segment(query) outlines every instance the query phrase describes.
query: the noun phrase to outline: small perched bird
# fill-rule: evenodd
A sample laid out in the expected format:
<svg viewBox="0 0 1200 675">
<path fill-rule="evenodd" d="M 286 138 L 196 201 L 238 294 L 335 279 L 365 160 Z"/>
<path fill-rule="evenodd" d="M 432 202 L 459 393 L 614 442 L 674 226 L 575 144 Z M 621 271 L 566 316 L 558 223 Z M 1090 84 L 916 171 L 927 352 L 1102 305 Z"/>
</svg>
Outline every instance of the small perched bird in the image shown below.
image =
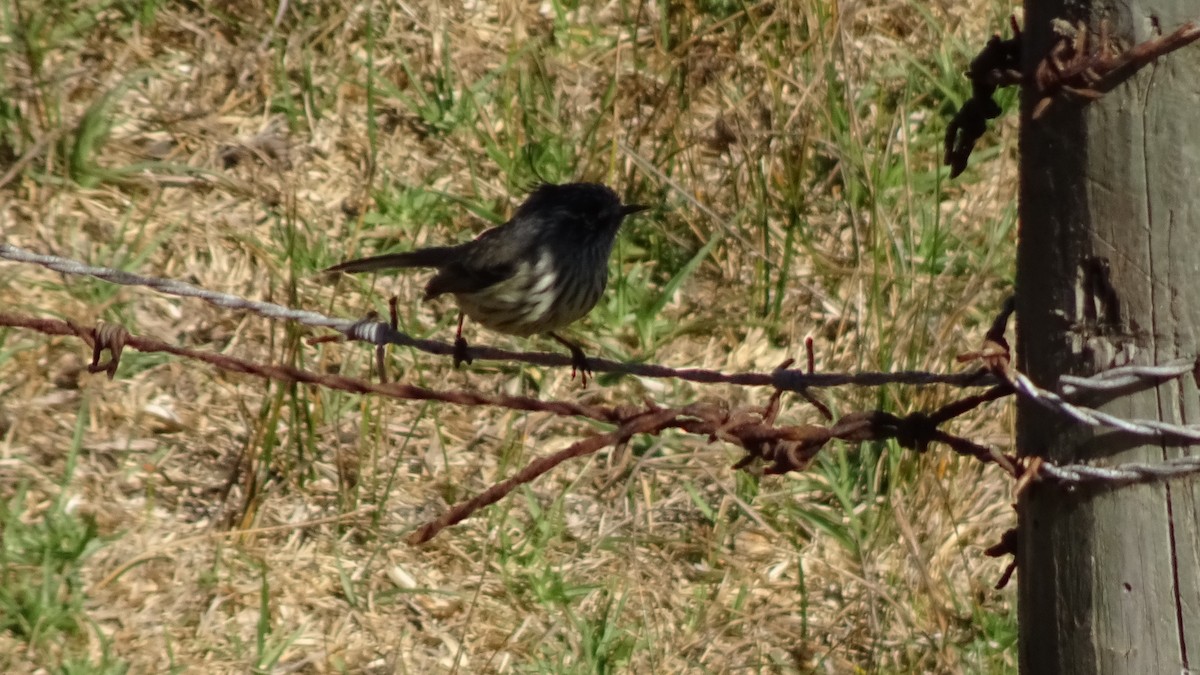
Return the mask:
<svg viewBox="0 0 1200 675">
<path fill-rule="evenodd" d="M 638 204 L 624 204 L 608 186 L 592 183 L 571 183 L 562 185 L 542 184 L 534 190 L 505 224 L 486 230 L 470 242 L 352 260 L 328 268 L 325 272 L 363 272 L 397 268 L 426 267 L 438 270 L 425 287 L 425 301 L 447 293 L 454 294 L 460 310 L 455 346 L 455 365 L 468 360 L 462 330 L 464 315 L 493 330 L 519 336 L 546 333 L 571 350 L 573 368 L 581 372 L 585 386 L 589 369 L 581 347 L 554 332 L 585 316 L 597 303 L 607 283 L 607 264 L 617 233 L 624 218 L 649 208 Z"/>
</svg>

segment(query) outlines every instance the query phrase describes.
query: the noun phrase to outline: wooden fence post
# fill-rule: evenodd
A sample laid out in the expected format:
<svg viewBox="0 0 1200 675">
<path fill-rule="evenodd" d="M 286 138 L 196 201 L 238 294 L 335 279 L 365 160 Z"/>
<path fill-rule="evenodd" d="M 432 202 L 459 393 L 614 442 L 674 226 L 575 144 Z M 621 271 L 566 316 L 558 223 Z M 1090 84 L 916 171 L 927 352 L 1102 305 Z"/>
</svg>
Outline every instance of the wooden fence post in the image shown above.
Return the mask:
<svg viewBox="0 0 1200 675">
<path fill-rule="evenodd" d="M 1200 354 L 1200 46 L 1178 50 L 1139 71 L 1100 100 L 1087 105 L 1056 100 L 1040 120 L 1031 120 L 1036 98 L 1025 88 L 1021 119 L 1020 226 L 1017 279 L 1017 365 L 1038 384 L 1053 389 L 1060 373 L 1090 374 L 1121 363 L 1159 363 Z M 1185 479 L 1161 483 L 1068 491 L 1036 483 L 1020 499 L 1019 582 L 1021 666 L 1022 673 L 1176 673 L 1200 671 L 1200 479 Z M 1027 78 L 1056 38 L 1051 20 L 1086 21 L 1095 37 L 1102 20 L 1123 48 L 1200 19 L 1198 0 L 1027 0 L 1023 71 Z M 1153 462 L 1199 452 L 1196 447 L 1146 440 L 1082 426 L 1026 401 L 1018 406 L 1018 444 L 1021 454 L 1043 456 L 1055 462 L 1091 462 L 1102 466 L 1132 461 Z M 1118 416 L 1200 425 L 1200 394 L 1194 377 L 1086 402 Z"/>
</svg>

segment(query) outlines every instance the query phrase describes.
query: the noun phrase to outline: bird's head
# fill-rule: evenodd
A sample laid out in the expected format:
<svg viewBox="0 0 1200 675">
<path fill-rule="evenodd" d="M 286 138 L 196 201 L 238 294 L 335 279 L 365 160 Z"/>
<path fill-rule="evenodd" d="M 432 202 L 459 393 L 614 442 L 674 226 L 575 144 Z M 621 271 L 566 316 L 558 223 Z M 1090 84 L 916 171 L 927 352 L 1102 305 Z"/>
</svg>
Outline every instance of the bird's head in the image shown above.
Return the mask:
<svg viewBox="0 0 1200 675">
<path fill-rule="evenodd" d="M 537 187 L 518 208 L 514 219 L 534 219 L 553 217 L 578 234 L 581 229 L 588 230 L 611 237 L 615 235 L 625 217 L 646 210 L 648 206 L 637 204 L 623 204 L 615 192 L 607 186 L 596 183 L 570 183 L 561 185 L 543 184 Z"/>
</svg>

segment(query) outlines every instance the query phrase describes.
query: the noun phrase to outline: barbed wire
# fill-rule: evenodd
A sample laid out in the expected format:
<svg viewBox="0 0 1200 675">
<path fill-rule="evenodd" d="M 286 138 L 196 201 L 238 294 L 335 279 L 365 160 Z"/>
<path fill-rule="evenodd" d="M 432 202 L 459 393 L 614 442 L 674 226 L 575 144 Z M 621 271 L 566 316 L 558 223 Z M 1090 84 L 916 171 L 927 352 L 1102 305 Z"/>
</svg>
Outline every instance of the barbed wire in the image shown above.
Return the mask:
<svg viewBox="0 0 1200 675">
<path fill-rule="evenodd" d="M 1062 376 L 1058 393 L 1041 388 L 1009 365 L 1009 350 L 1003 335 L 1014 307 L 1010 298 L 988 332 L 983 349 L 959 358 L 984 364 L 968 373 L 944 374 L 917 371 L 819 374 L 781 367 L 771 372 L 732 373 L 588 359 L 593 370 L 700 382 L 772 387 L 775 392 L 766 408 L 727 409 L 721 405 L 701 404 L 664 410 L 647 401 L 646 407 L 587 405 L 457 390 L 442 391 L 400 383 L 376 383 L 345 376 L 315 373 L 290 366 L 261 364 L 225 355 L 172 345 L 132 334 L 112 323 L 89 329 L 71 322 L 0 313 L 0 324 L 81 338 L 93 346 L 92 372 L 104 371 L 113 378 L 123 347 L 168 353 L 205 362 L 218 368 L 267 378 L 403 399 L 432 400 L 459 405 L 485 405 L 587 418 L 617 425 L 618 429 L 584 439 L 557 453 L 534 461 L 515 475 L 451 509 L 412 533 L 409 542 L 420 543 L 569 459 L 626 441 L 634 434 L 656 434 L 670 427 L 740 445 L 748 454 L 733 467 L 740 470 L 756 462 L 766 462 L 766 474 L 804 470 L 824 445 L 835 438 L 849 442 L 894 439 L 903 447 L 923 451 L 932 442 L 944 443 L 956 452 L 999 467 L 1023 486 L 1036 479 L 1071 487 L 1097 483 L 1113 486 L 1170 479 L 1200 473 L 1200 457 L 1175 458 L 1156 463 L 1128 463 L 1107 467 L 1079 464 L 1056 465 L 1039 458 L 1018 458 L 941 430 L 940 425 L 988 402 L 1014 393 L 1087 426 L 1110 428 L 1144 438 L 1170 438 L 1200 443 L 1200 427 L 1149 420 L 1128 420 L 1066 400 L 1090 393 L 1112 393 L 1161 383 L 1197 370 L 1196 359 L 1181 359 L 1155 366 L 1122 366 L 1088 377 Z M 65 274 L 95 277 L 112 283 L 143 287 L 169 295 L 198 298 L 221 307 L 252 312 L 263 317 L 334 330 L 351 340 L 413 347 L 436 355 L 454 355 L 452 344 L 414 338 L 388 324 L 371 319 L 352 321 L 213 291 L 175 280 L 140 275 L 0 244 L 0 259 L 40 265 Z M 884 384 L 990 386 L 987 392 L 959 399 L 929 414 L 917 412 L 901 417 L 881 411 L 847 413 L 829 425 L 775 426 L 782 392 L 847 385 L 878 386 Z M 518 361 L 545 366 L 571 366 L 570 358 L 561 354 L 518 352 L 474 346 L 468 352 L 472 358 Z M 105 349 L 112 355 L 106 363 L 99 362 Z M 808 397 L 830 419 L 828 411 Z"/>
<path fill-rule="evenodd" d="M 1156 438 L 1168 437 L 1200 443 L 1200 427 L 1149 420 L 1126 420 L 1107 413 L 1066 401 L 1063 397 L 1087 392 L 1112 392 L 1178 377 L 1196 370 L 1196 359 L 1181 359 L 1155 366 L 1123 366 L 1089 377 L 1063 376 L 1060 380 L 1061 395 L 1038 387 L 1023 374 L 1009 368 L 981 368 L 965 373 L 934 373 L 922 371 L 837 373 L 815 373 L 783 368 L 770 372 L 725 373 L 706 369 L 679 369 L 653 364 L 638 364 L 589 357 L 589 366 L 598 371 L 658 378 L 672 378 L 701 383 L 724 383 L 746 386 L 768 386 L 778 390 L 794 391 L 850 385 L 879 386 L 890 384 L 919 385 L 943 384 L 962 387 L 993 386 L 997 380 L 991 371 L 997 371 L 1020 395 L 1084 424 L 1112 428 L 1138 436 Z M 437 355 L 454 355 L 453 344 L 415 338 L 388 324 L 370 319 L 353 321 L 210 290 L 175 280 L 141 275 L 51 255 L 39 254 L 5 243 L 0 243 L 0 257 L 15 262 L 35 264 L 69 275 L 88 276 L 123 285 L 144 287 L 164 294 L 197 298 L 221 307 L 251 312 L 268 319 L 293 321 L 313 327 L 330 328 L 353 340 L 411 347 Z M 533 365 L 565 367 L 573 364 L 567 355 L 541 352 L 517 352 L 487 347 L 471 347 L 468 353 L 471 358 L 525 362 Z M 1013 305 L 1009 302 L 989 333 L 991 340 L 1002 334 Z"/>
<path fill-rule="evenodd" d="M 1155 439 L 1176 439 L 1191 442 L 1200 442 L 1200 426 L 1174 424 L 1157 420 L 1138 419 L 1128 420 L 1088 407 L 1070 403 L 1058 394 L 1038 387 L 1026 375 L 1007 367 L 1002 373 L 1020 395 L 1039 404 L 1048 409 L 1067 416 L 1087 426 L 1112 428 L 1136 436 Z M 1128 370 L 1113 378 L 1100 378 L 1091 383 L 1092 378 L 1074 378 L 1072 387 L 1079 392 L 1081 385 L 1107 388 L 1109 380 L 1127 382 L 1141 381 L 1157 384 L 1165 377 L 1162 373 L 1178 371 L 1177 377 L 1193 369 L 1179 370 L 1168 365 L 1155 369 L 1152 375 L 1140 379 L 1136 370 Z"/>
<path fill-rule="evenodd" d="M 0 243 L 0 257 L 11 261 L 39 265 L 61 273 L 76 276 L 89 276 L 120 285 L 144 287 L 168 295 L 197 298 L 221 307 L 251 312 L 270 319 L 295 321 L 305 325 L 330 328 L 343 332 L 350 329 L 356 322 L 332 318 L 316 312 L 292 309 L 274 303 L 248 300 L 235 295 L 208 290 L 185 282 L 156 277 L 150 277 L 105 267 L 88 265 L 79 261 L 52 255 L 39 254 L 5 243 Z"/>
<path fill-rule="evenodd" d="M 1197 362 L 1196 358 L 1182 358 L 1160 365 L 1131 365 L 1113 368 L 1088 377 L 1062 375 L 1059 379 L 1059 390 L 1063 396 L 1069 397 L 1084 393 L 1104 393 L 1118 391 L 1150 383 L 1155 384 L 1182 376 L 1197 370 Z"/>
<path fill-rule="evenodd" d="M 1071 488 L 1087 484 L 1122 485 L 1172 479 L 1200 473 L 1200 457 L 1174 458 L 1155 463 L 1134 462 L 1105 467 L 1082 464 L 1057 465 L 1040 458 L 1018 458 L 939 429 L 941 425 L 980 406 L 1018 391 L 1081 420 L 1110 427 L 1110 416 L 1096 417 L 1098 411 L 1066 403 L 1060 396 L 1036 387 L 1023 375 L 1009 370 L 1010 383 L 1002 383 L 983 393 L 960 398 L 930 413 L 914 412 L 902 417 L 878 410 L 847 413 L 828 425 L 775 426 L 783 390 L 777 389 L 766 406 L 731 409 L 711 402 L 663 410 L 654 404 L 605 406 L 484 393 L 467 390 L 438 390 L 400 383 L 379 383 L 338 375 L 317 373 L 290 366 L 260 363 L 228 355 L 172 345 L 150 338 L 133 335 L 117 324 L 103 324 L 91 329 L 69 321 L 0 313 L 0 326 L 30 329 L 48 335 L 75 336 L 93 347 L 93 359 L 88 371 L 115 374 L 123 348 L 166 353 L 201 361 L 220 369 L 285 382 L 297 382 L 357 393 L 370 393 L 399 399 L 432 400 L 462 406 L 493 406 L 565 416 L 582 417 L 617 425 L 614 431 L 592 435 L 559 452 L 536 459 L 512 477 L 457 505 L 413 531 L 408 540 L 414 544 L 423 542 L 567 460 L 627 441 L 634 434 L 656 434 L 670 428 L 738 445 L 748 454 L 732 468 L 744 469 L 755 463 L 765 463 L 764 474 L 805 470 L 823 447 L 834 438 L 852 443 L 893 439 L 902 447 L 924 452 L 930 443 L 943 443 L 959 454 L 993 464 L 1024 485 L 1039 479 Z M 1179 361 L 1157 367 L 1126 367 L 1089 378 L 1072 379 L 1077 391 L 1093 386 L 1106 391 L 1109 382 L 1159 381 L 1191 372 Z M 1177 429 L 1146 425 L 1146 421 L 1123 423 L 1135 433 L 1160 435 Z M 100 360 L 105 349 L 112 355 L 106 363 Z"/>
<path fill-rule="evenodd" d="M 616 425 L 618 429 L 579 441 L 566 449 L 538 459 L 514 475 L 473 498 L 453 506 L 445 514 L 415 531 L 409 539 L 413 544 L 426 541 L 442 529 L 465 518 L 570 458 L 578 457 L 627 440 L 634 434 L 657 434 L 670 428 L 740 446 L 748 454 L 734 466 L 741 469 L 755 463 L 765 463 L 764 473 L 781 473 L 805 469 L 824 446 L 834 439 L 856 442 L 895 439 L 902 446 L 922 451 L 931 443 L 940 441 L 961 454 L 996 464 L 1015 477 L 1019 473 L 1016 459 L 941 430 L 938 426 L 983 404 L 1007 395 L 997 387 L 943 407 L 929 415 L 917 413 L 902 417 L 881 411 L 866 411 L 845 415 L 830 425 L 776 425 L 783 390 L 776 390 L 766 407 L 731 408 L 721 403 L 703 402 L 665 410 L 648 400 L 641 406 L 626 405 L 604 406 L 483 393 L 466 390 L 438 390 L 400 383 L 377 383 L 339 375 L 317 373 L 292 366 L 259 363 L 238 357 L 168 344 L 156 339 L 133 335 L 118 324 L 103 323 L 92 329 L 70 321 L 17 315 L 0 311 L 0 326 L 26 328 L 48 335 L 73 336 L 91 345 L 93 352 L 89 372 L 106 372 L 112 379 L 124 348 L 167 353 L 205 362 L 220 369 L 279 381 L 311 384 L 356 393 L 372 393 L 398 399 L 432 400 L 463 406 L 484 405 L 588 418 Z M 102 363 L 102 353 L 107 350 L 112 356 Z"/>
<path fill-rule="evenodd" d="M 308 326 L 333 329 L 349 339 L 379 345 L 395 345 L 414 348 L 438 356 L 454 356 L 456 347 L 449 343 L 412 337 L 389 324 L 371 319 L 355 320 L 338 319 L 314 311 L 298 310 L 270 302 L 249 300 L 232 294 L 213 291 L 180 281 L 136 274 L 52 255 L 37 254 L 6 243 L 0 243 L 0 257 L 14 262 L 39 265 L 64 274 L 93 277 L 116 284 L 142 287 L 168 295 L 197 298 L 221 307 L 250 312 L 268 319 L 292 321 Z M 916 386 L 945 385 L 964 388 L 994 386 L 998 380 L 984 368 L 961 373 L 937 373 L 925 371 L 834 373 L 812 373 L 801 370 L 782 368 L 769 372 L 742 372 L 730 373 L 698 368 L 673 368 L 656 364 L 632 363 L 589 357 L 588 364 L 591 371 L 663 379 L 675 379 L 704 384 L 730 384 L 742 386 L 758 386 L 800 392 L 810 389 L 843 386 L 882 386 L 894 384 Z M 543 352 L 520 352 L 487 347 L 471 346 L 466 353 L 470 359 L 518 362 L 547 367 L 570 367 L 574 365 L 569 355 Z"/>
<path fill-rule="evenodd" d="M 1164 364 L 1147 366 L 1131 365 L 1113 368 L 1088 377 L 1064 375 L 1059 377 L 1059 388 L 1063 395 L 1038 387 L 1028 377 L 1011 366 L 1011 354 L 1005 335 L 1008 320 L 1015 311 L 1015 298 L 1009 297 L 987 333 L 982 349 L 959 357 L 959 360 L 972 360 L 982 362 L 987 369 L 1010 386 L 1021 396 L 1057 413 L 1065 415 L 1088 426 L 1113 428 L 1140 437 L 1154 439 L 1171 438 L 1200 443 L 1200 426 L 1174 424 L 1157 420 L 1127 420 L 1099 410 L 1067 401 L 1065 397 L 1075 397 L 1087 393 L 1112 393 L 1139 387 L 1154 386 L 1200 369 L 1196 358 L 1179 358 Z"/>
<path fill-rule="evenodd" d="M 1109 487 L 1174 479 L 1189 476 L 1200 472 L 1200 457 L 1179 457 L 1154 463 L 1126 462 L 1110 467 L 1074 464 L 1068 465 L 1057 465 L 1043 461 L 1038 468 L 1039 477 L 1048 477 L 1058 482 L 1073 486 L 1088 484 L 1103 484 Z"/>
<path fill-rule="evenodd" d="M 107 372 L 111 380 L 115 373 L 122 350 L 127 346 L 142 352 L 170 354 L 203 362 L 222 370 L 242 373 L 279 381 L 305 383 L 358 394 L 370 393 L 403 400 L 430 400 L 465 406 L 497 406 L 516 410 L 551 413 L 556 415 L 581 417 L 611 423 L 621 418 L 621 411 L 615 407 L 583 404 L 563 401 L 544 401 L 529 397 L 489 394 L 471 390 L 439 390 L 397 382 L 381 383 L 341 375 L 318 373 L 280 364 L 264 364 L 224 354 L 169 344 L 157 339 L 130 334 L 120 325 L 103 323 L 96 328 L 89 328 L 71 321 L 16 315 L 0 311 L 0 326 L 30 329 L 47 335 L 72 336 L 83 340 L 93 348 L 93 361 L 88 370 L 92 372 Z M 100 353 L 107 349 L 112 353 L 108 362 L 100 362 Z"/>
</svg>

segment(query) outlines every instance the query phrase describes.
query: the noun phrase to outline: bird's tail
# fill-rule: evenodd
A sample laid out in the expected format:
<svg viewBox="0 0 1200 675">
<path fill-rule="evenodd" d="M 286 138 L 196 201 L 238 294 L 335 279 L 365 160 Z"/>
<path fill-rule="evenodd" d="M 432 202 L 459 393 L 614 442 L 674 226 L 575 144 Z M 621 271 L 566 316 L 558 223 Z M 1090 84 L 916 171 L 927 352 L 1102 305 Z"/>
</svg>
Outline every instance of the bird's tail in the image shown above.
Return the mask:
<svg viewBox="0 0 1200 675">
<path fill-rule="evenodd" d="M 355 273 L 397 268 L 428 267 L 441 267 L 449 263 L 458 253 L 459 247 L 452 246 L 448 247 L 429 247 L 406 252 L 381 255 L 347 261 L 330 267 L 323 271 L 329 273 L 340 272 Z"/>
</svg>

